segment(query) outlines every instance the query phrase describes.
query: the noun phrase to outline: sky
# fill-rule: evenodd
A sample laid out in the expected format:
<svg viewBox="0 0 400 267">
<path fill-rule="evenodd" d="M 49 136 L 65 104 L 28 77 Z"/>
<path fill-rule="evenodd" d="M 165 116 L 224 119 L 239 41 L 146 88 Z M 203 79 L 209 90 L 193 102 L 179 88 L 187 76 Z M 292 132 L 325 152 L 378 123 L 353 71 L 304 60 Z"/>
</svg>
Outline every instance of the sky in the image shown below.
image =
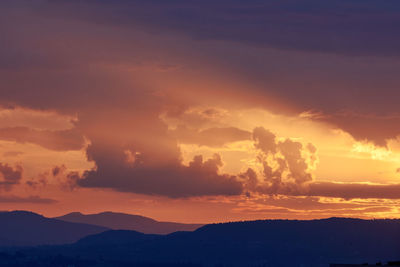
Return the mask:
<svg viewBox="0 0 400 267">
<path fill-rule="evenodd" d="M 30 210 L 48 216 L 57 216 L 70 212 L 93 213 L 111 211 L 144 215 L 163 221 L 203 223 L 261 219 L 306 219 L 331 217 L 398 218 L 400 213 L 400 34 L 400 3 L 396 0 L 333 0 L 329 1 L 311 0 L 202 0 L 122 0 L 106 1 L 84 0 L 0 1 L 0 210 Z"/>
</svg>

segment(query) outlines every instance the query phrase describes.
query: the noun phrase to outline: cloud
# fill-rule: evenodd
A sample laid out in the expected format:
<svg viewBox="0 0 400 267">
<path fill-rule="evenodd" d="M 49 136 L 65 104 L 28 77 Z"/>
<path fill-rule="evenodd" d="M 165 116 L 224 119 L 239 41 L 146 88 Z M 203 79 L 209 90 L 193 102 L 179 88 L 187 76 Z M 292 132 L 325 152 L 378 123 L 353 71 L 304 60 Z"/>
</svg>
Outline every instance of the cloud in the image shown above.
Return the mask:
<svg viewBox="0 0 400 267">
<path fill-rule="evenodd" d="M 172 128 L 176 128 L 183 127 L 184 129 L 188 128 L 191 129 L 202 130 L 214 128 L 231 128 L 229 127 L 221 127 L 222 121 L 228 117 L 229 117 L 229 111 L 225 109 L 213 107 L 205 106 L 199 106 L 191 107 L 182 103 L 179 105 L 170 105 L 162 116 L 167 125 L 172 126 Z"/>
<path fill-rule="evenodd" d="M 8 108 L 0 106 L 0 124 L 2 128 L 25 127 L 38 130 L 51 130 L 56 131 L 61 130 L 65 130 L 73 128 L 73 121 L 77 119 L 73 116 L 68 116 L 64 114 L 59 114 L 53 111 L 48 111 L 29 109 L 24 108 L 20 107 L 10 104 Z"/>
<path fill-rule="evenodd" d="M 255 147 L 260 150 L 258 159 L 263 166 L 263 176 L 264 180 L 256 183 L 254 179 L 255 172 L 250 169 L 243 176 L 252 181 L 251 186 L 252 190 L 268 194 L 291 194 L 295 192 L 304 192 L 307 188 L 308 183 L 312 181 L 312 176 L 310 172 L 308 162 L 313 163 L 316 156 L 316 148 L 309 143 L 305 149 L 300 142 L 293 141 L 289 139 L 278 141 L 275 135 L 270 131 L 262 127 L 258 127 L 253 130 L 253 138 L 255 142 Z M 304 156 L 304 149 L 308 150 L 309 154 Z"/>
<path fill-rule="evenodd" d="M 396 34 L 399 23 L 399 3 L 393 0 L 385 1 L 384 5 L 375 1 L 350 1 L 335 0 L 323 3 L 317 0 L 309 0 L 306 5 L 292 0 L 265 2 L 254 0 L 233 3 L 225 0 L 217 4 L 208 0 L 200 3 L 180 0 L 172 2 L 151 1 L 145 4 L 141 1 L 113 1 L 109 3 L 86 1 L 64 1 L 37 3 L 18 1 L 14 4 L 2 3 L 2 18 L 5 22 L 0 29 L 9 41 L 0 48 L 2 89 L 0 93 L 0 102 L 5 105 L 15 104 L 36 109 L 51 110 L 70 115 L 81 114 L 85 108 L 102 109 L 113 102 L 126 109 L 130 101 L 144 100 L 136 92 L 146 90 L 167 96 L 167 105 L 190 106 L 189 102 L 224 103 L 236 102 L 238 106 L 249 108 L 261 107 L 275 112 L 296 115 L 311 109 L 326 115 L 325 121 L 348 132 L 358 140 L 369 139 L 380 145 L 400 133 L 398 118 L 392 118 L 398 113 L 399 83 L 397 76 L 400 37 Z M 136 69 L 149 62 L 157 62 L 161 65 L 186 66 L 167 77 L 143 72 Z M 344 109 L 360 115 L 353 116 L 339 115 Z M 214 80 L 218 76 L 212 87 L 205 84 L 204 77 Z M 245 81 L 237 90 L 228 84 Z M 32 91 L 41 96 L 33 98 Z M 370 114 L 369 119 L 362 118 L 366 114 Z M 163 49 L 159 49 L 160 42 L 164 44 Z M 207 97 L 197 98 L 203 93 Z M 62 44 L 68 43 L 68 49 Z"/>
<path fill-rule="evenodd" d="M 24 152 L 20 151 L 7 151 L 3 153 L 3 156 L 6 157 L 17 157 L 24 154 Z"/>
<path fill-rule="evenodd" d="M 386 147 L 388 139 L 395 139 L 400 133 L 400 115 L 382 115 L 364 114 L 352 112 L 338 112 L 340 113 L 331 114 L 326 117 L 322 117 L 317 120 L 319 120 L 333 124 L 337 127 L 351 134 L 355 139 L 365 141 L 363 140 L 368 140 L 379 146 Z"/>
<path fill-rule="evenodd" d="M 315 216 L 325 218 L 329 216 L 341 216 L 339 217 L 348 216 L 367 216 L 367 218 L 372 215 L 367 213 L 376 213 L 393 212 L 393 207 L 368 207 L 364 208 L 358 208 L 350 209 L 352 208 L 336 209 L 331 209 L 313 210 L 312 213 L 313 216 L 310 218 L 315 218 Z M 242 212 L 258 213 L 262 214 L 266 213 L 267 214 L 275 214 L 279 216 L 278 218 L 282 218 L 282 216 L 286 216 L 292 214 L 297 216 L 293 218 L 298 218 L 302 216 L 311 216 L 306 210 L 297 210 L 281 208 L 272 207 L 264 206 L 256 206 L 254 207 L 250 206 L 238 209 L 236 209 Z"/>
<path fill-rule="evenodd" d="M 7 191 L 11 189 L 11 187 L 19 183 L 22 178 L 23 167 L 22 169 L 22 167 L 18 165 L 13 168 L 7 164 L 0 163 L 0 189 L 3 189 Z"/>
<path fill-rule="evenodd" d="M 165 111 L 162 100 L 156 95 L 145 91 L 137 91 L 134 96 L 123 106 L 108 101 L 105 106 L 101 102 L 102 109 L 90 109 L 81 112 L 76 127 L 83 132 L 90 142 L 86 150 L 87 158 L 95 164 L 95 168 L 80 175 L 75 173 L 69 176 L 69 180 L 82 187 L 95 188 L 105 188 L 134 193 L 165 196 L 173 198 L 212 195 L 237 195 L 242 193 L 242 184 L 233 176 L 220 173 L 222 161 L 220 157 L 216 156 L 211 159 L 203 160 L 201 156 L 195 157 L 188 166 L 182 164 L 182 157 L 177 140 L 169 132 L 167 126 L 159 116 Z"/>
<path fill-rule="evenodd" d="M 60 151 L 73 150 L 79 150 L 83 148 L 84 144 L 84 138 L 77 129 L 62 130 L 58 131 L 42 130 L 38 130 L 32 129 L 25 127 L 13 127 L 9 128 L 0 128 L 0 140 L 14 141 L 20 143 L 31 143 L 36 144 L 48 149 Z"/>
<path fill-rule="evenodd" d="M 258 195 L 252 198 L 248 198 L 245 202 L 240 202 L 235 210 L 236 211 L 263 214 L 268 214 L 269 217 L 273 211 L 276 210 L 282 209 L 282 212 L 277 212 L 275 218 L 305 218 L 323 218 L 335 216 L 353 216 L 370 218 L 373 217 L 396 216 L 396 211 L 398 204 L 398 200 L 366 199 L 359 201 L 346 200 L 326 197 L 294 196 L 281 195 L 275 196 L 262 196 Z"/>
<path fill-rule="evenodd" d="M 342 202 L 334 201 L 326 202 L 320 201 L 320 197 L 300 196 L 302 197 L 294 196 L 278 196 L 280 197 L 269 196 L 269 197 L 262 199 L 261 203 L 267 204 L 272 206 L 281 207 L 297 210 L 312 210 L 310 211 L 319 210 L 338 210 L 346 208 L 346 209 L 353 208 L 364 208 L 374 204 L 364 203 L 358 203 Z"/>
<path fill-rule="evenodd" d="M 245 188 L 251 192 L 255 192 L 263 194 L 272 195 L 303 196 L 331 197 L 347 199 L 360 198 L 366 199 L 371 198 L 377 198 L 400 199 L 400 185 L 396 184 L 386 185 L 373 184 L 351 183 L 317 182 L 313 180 L 310 170 L 318 159 L 317 154 L 317 148 L 310 143 L 303 147 L 302 143 L 286 139 L 278 141 L 275 135 L 270 131 L 262 127 L 256 127 L 253 132 L 253 138 L 255 142 L 255 147 L 262 152 L 257 158 L 263 165 L 263 180 L 259 180 L 255 171 L 250 169 L 240 175 L 245 181 Z"/>
<path fill-rule="evenodd" d="M 309 185 L 309 191 L 303 195 L 316 196 L 333 197 L 347 199 L 360 198 L 364 199 L 373 198 L 400 199 L 400 184 L 381 185 L 377 184 L 344 183 L 322 182 L 314 182 Z"/>
<path fill-rule="evenodd" d="M 252 188 L 254 192 L 271 195 L 285 195 L 288 197 L 323 197 L 340 198 L 348 200 L 357 198 L 364 199 L 400 199 L 400 184 L 373 184 L 351 183 L 318 182 L 317 181 L 307 183 L 301 190 L 293 186 L 286 188 L 284 183 L 272 186 L 268 186 L 257 183 L 257 186 Z M 294 208 L 320 209 L 327 208 L 332 208 L 336 206 L 341 206 L 344 204 L 328 204 L 318 203 L 318 199 L 310 198 L 290 200 L 291 199 L 281 200 L 270 198 L 267 202 L 272 205 L 275 203 L 280 206 L 289 207 L 293 207 L 294 202 L 300 202 Z"/>
<path fill-rule="evenodd" d="M 52 172 L 51 170 L 53 176 L 55 177 L 65 172 L 66 168 L 66 166 L 64 165 L 60 166 L 55 166 L 52 170 Z"/>
<path fill-rule="evenodd" d="M 182 34 L 198 40 L 216 40 L 229 41 L 288 50 L 311 51 L 357 56 L 361 55 L 400 56 L 397 48 L 400 44 L 400 38 L 395 35 L 396 30 L 400 25 L 399 15 L 400 11 L 400 4 L 394 0 L 385 1 L 385 4 L 374 0 L 362 1 L 349 1 L 335 0 L 327 2 L 321 2 L 317 0 L 310 0 L 306 3 L 293 0 L 277 1 L 264 1 L 250 0 L 245 2 L 224 0 L 217 4 L 210 0 L 206 0 L 201 2 L 180 0 L 172 2 L 152 1 L 144 3 L 140 1 L 119 1 L 95 3 L 91 1 L 67 1 L 63 0 L 47 7 L 58 16 L 73 16 L 79 20 L 116 25 L 120 27 L 131 27 L 137 25 L 148 30 Z M 78 9 L 79 3 L 79 12 L 71 12 Z"/>
<path fill-rule="evenodd" d="M 43 187 L 48 185 L 49 176 L 49 172 L 44 172 L 39 174 L 33 179 L 26 181 L 25 184 L 34 189 L 38 188 L 39 187 Z"/>
<path fill-rule="evenodd" d="M 222 165 L 222 161 L 219 155 L 214 155 L 212 159 L 203 160 L 202 156 L 195 156 L 187 167 L 178 163 L 159 166 L 148 166 L 146 160 L 146 155 L 136 154 L 136 158 L 132 166 L 123 161 L 125 154 L 121 151 L 112 151 L 107 155 L 98 155 L 89 148 L 90 157 L 96 162 L 97 167 L 95 170 L 87 171 L 81 178 L 77 179 L 77 184 L 82 187 L 109 188 L 124 192 L 130 192 L 142 194 L 167 196 L 173 198 L 215 195 L 238 195 L 242 193 L 242 184 L 237 180 L 235 176 L 219 174 L 219 169 Z M 109 163 L 97 158 L 105 156 L 110 159 Z"/>
<path fill-rule="evenodd" d="M 56 200 L 47 198 L 43 198 L 39 196 L 20 197 L 18 196 L 0 196 L 0 203 L 23 203 L 42 204 L 53 204 L 59 202 Z"/>
<path fill-rule="evenodd" d="M 258 127 L 253 130 L 253 138 L 255 142 L 255 147 L 259 149 L 265 153 L 265 154 L 269 154 L 270 153 L 275 154 L 277 149 L 277 146 L 275 138 L 276 138 L 275 134 L 274 134 L 268 130 L 262 127 Z"/>
<path fill-rule="evenodd" d="M 193 129 L 187 127 L 182 124 L 170 133 L 177 138 L 178 142 L 186 144 L 196 144 L 202 146 L 219 147 L 232 142 L 247 140 L 251 140 L 251 132 L 250 132 L 233 127 L 217 128 L 208 128 L 203 130 Z"/>
<path fill-rule="evenodd" d="M 83 135 L 93 144 L 88 149 L 88 158 L 96 164 L 96 169 L 89 171 L 82 177 L 76 173 L 70 175 L 71 184 L 89 187 L 111 188 L 116 190 L 174 197 L 217 194 L 239 194 L 243 186 L 237 177 L 221 174 L 219 160 L 212 159 L 213 164 L 195 157 L 190 166 L 182 165 L 178 141 L 214 146 L 249 138 L 249 132 L 217 123 L 226 114 L 212 107 L 220 105 L 226 108 L 263 108 L 279 113 L 299 114 L 310 109 L 321 112 L 322 117 L 310 119 L 327 122 L 350 133 L 357 139 L 369 139 L 380 145 L 400 133 L 398 115 L 399 83 L 397 72 L 399 68 L 398 3 L 390 0 L 383 5 L 375 1 L 310 1 L 305 5 L 292 0 L 265 2 L 255 1 L 224 1 L 217 3 L 207 0 L 200 3 L 192 1 L 116 1 L 112 2 L 74 1 L 59 1 L 35 3 L 30 1 L 1 2 L 0 31 L 9 39 L 0 45 L 0 74 L 1 80 L 0 105 L 28 107 L 10 117 L 7 112 L 0 113 L 0 139 L 34 143 L 53 150 L 77 150 L 83 147 Z M 253 133 L 263 170 L 262 181 L 252 169 L 241 175 L 248 190 L 270 194 L 306 194 L 312 178 L 310 169 L 317 160 L 315 147 L 288 139 L 281 140 L 268 130 L 257 128 Z M 170 133 L 160 117 L 164 113 L 183 115 L 186 128 L 177 128 L 180 132 Z M 150 61 L 159 66 L 184 66 L 178 70 L 160 74 L 158 70 L 143 71 Z M 184 112 L 197 103 L 210 105 L 207 109 L 188 114 Z M 74 129 L 67 130 L 72 118 L 77 119 Z M 340 196 L 338 191 L 323 190 Z"/>
</svg>

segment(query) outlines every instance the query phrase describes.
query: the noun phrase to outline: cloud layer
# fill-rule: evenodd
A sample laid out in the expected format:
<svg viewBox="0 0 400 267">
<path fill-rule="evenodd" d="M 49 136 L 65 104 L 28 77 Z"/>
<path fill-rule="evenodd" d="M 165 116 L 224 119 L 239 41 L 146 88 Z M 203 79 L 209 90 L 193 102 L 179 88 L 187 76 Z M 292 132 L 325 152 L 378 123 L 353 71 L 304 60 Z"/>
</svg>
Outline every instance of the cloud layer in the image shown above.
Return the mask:
<svg viewBox="0 0 400 267">
<path fill-rule="evenodd" d="M 74 150 L 79 150 L 83 148 L 84 144 L 84 139 L 81 133 L 74 129 L 56 131 L 44 130 L 38 130 L 32 129 L 25 127 L 14 127 L 10 128 L 0 128 L 0 140 L 5 140 L 14 141 L 20 143 L 31 143 L 36 144 L 48 149 L 61 151 Z"/>
<path fill-rule="evenodd" d="M 395 70 L 399 69 L 398 48 L 400 40 L 397 36 L 400 8 L 398 1 L 350 1 L 336 0 L 325 3 L 315 0 L 299 3 L 293 0 L 261 2 L 252 0 L 244 2 L 235 1 L 211 2 L 176 1 L 171 2 L 114 1 L 110 3 L 96 3 L 92 1 L 64 1 L 32 3 L 25 0 L 2 4 L 4 26 L 0 29 L 10 38 L 0 49 L 2 64 L 0 73 L 3 83 L 0 93 L 1 103 L 5 105 L 13 104 L 42 109 L 54 109 L 76 115 L 88 104 L 93 108 L 102 108 L 112 101 L 124 106 L 134 99 L 142 99 L 144 90 L 168 96 L 165 105 L 189 106 L 191 102 L 213 103 L 234 102 L 247 107 L 262 107 L 280 113 L 296 114 L 312 111 L 322 115 L 320 119 L 348 132 L 360 140 L 369 140 L 379 145 L 386 145 L 386 139 L 394 138 L 399 134 L 398 89 L 400 81 Z M 221 80 L 213 88 L 203 85 L 205 76 L 214 79 L 208 70 Z M 224 88 L 230 81 L 244 83 L 239 86 L 246 89 Z M 184 95 L 193 96 L 189 99 L 174 102 Z M 176 73 L 170 76 L 160 74 L 160 68 L 169 73 Z M 200 86 L 186 84 L 185 78 Z M 195 98 L 203 92 L 207 99 Z M 153 76 L 143 70 L 152 70 Z M 155 82 L 159 77 L 161 85 Z"/>
<path fill-rule="evenodd" d="M 39 196 L 20 197 L 18 196 L 1 196 L 0 199 L 0 203 L 22 203 L 41 204 L 52 204 L 57 203 L 57 201 L 52 199 L 39 197 Z"/>
<path fill-rule="evenodd" d="M 240 42 L 263 46 L 268 46 L 281 49 L 325 52 L 349 55 L 369 55 L 400 56 L 397 48 L 400 44 L 400 39 L 392 34 L 400 24 L 399 16 L 400 6 L 398 2 L 394 0 L 382 2 L 374 0 L 360 1 L 353 1 L 336 0 L 323 3 L 317 0 L 309 0 L 301 3 L 295 0 L 273 1 L 262 2 L 256 0 L 244 1 L 234 1 L 224 0 L 217 3 L 207 0 L 202 2 L 181 0 L 172 2 L 154 1 L 144 3 L 140 1 L 113 1 L 113 3 L 99 3 L 94 5 L 92 1 L 60 1 L 52 7 L 58 13 L 69 14 L 79 4 L 79 12 L 74 12 L 76 18 L 92 21 L 98 23 L 113 23 L 120 26 L 129 27 L 133 25 L 139 25 L 147 29 L 161 30 L 189 35 L 193 38 L 203 40 L 213 39 Z"/>
</svg>

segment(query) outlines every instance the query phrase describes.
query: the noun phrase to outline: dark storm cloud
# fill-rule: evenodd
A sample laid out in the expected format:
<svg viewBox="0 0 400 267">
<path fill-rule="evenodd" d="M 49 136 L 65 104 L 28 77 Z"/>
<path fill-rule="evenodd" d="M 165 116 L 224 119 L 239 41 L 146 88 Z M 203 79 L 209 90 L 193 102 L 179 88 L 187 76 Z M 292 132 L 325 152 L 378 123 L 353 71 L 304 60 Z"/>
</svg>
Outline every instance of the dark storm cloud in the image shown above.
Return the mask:
<svg viewBox="0 0 400 267">
<path fill-rule="evenodd" d="M 181 165 L 180 163 L 154 166 L 148 165 L 146 158 L 152 155 L 141 154 L 137 154 L 131 162 L 126 162 L 126 156 L 123 151 L 112 148 L 107 150 L 90 147 L 88 151 L 90 157 L 96 162 L 97 167 L 95 170 L 87 171 L 81 178 L 76 179 L 79 186 L 85 187 L 110 188 L 119 191 L 143 194 L 167 196 L 173 198 L 212 195 L 238 195 L 242 193 L 242 185 L 234 176 L 219 174 L 219 168 L 223 165 L 219 155 L 214 155 L 212 159 L 203 160 L 202 156 L 195 156 L 188 166 Z"/>
<path fill-rule="evenodd" d="M 295 0 L 279 0 L 261 1 L 257 0 L 241 1 L 224 0 L 218 2 L 207 0 L 199 2 L 194 0 L 158 1 L 146 1 L 138 0 L 132 1 L 120 0 L 109 2 L 67 0 L 54 2 L 47 13 L 57 13 L 72 14 L 77 18 L 103 24 L 111 23 L 126 26 L 142 27 L 149 31 L 162 32 L 175 32 L 187 35 L 199 40 L 223 40 L 240 42 L 282 49 L 325 52 L 349 55 L 376 55 L 399 56 L 400 37 L 396 33 L 400 25 L 400 5 L 398 1 L 394 0 L 381 1 L 377 0 L 358 1 L 354 0 L 338 0 L 328 1 L 308 0 L 299 2 Z"/>
<path fill-rule="evenodd" d="M 0 128 L 0 140 L 14 141 L 20 143 L 31 143 L 36 144 L 48 149 L 60 151 L 75 150 L 79 150 L 83 148 L 84 144 L 84 139 L 77 129 L 73 129 L 56 131 L 46 130 L 39 130 L 31 129 L 27 127 L 12 127 L 10 128 Z"/>
<path fill-rule="evenodd" d="M 96 164 L 96 168 L 86 172 L 81 176 L 75 173 L 67 175 L 70 181 L 82 187 L 99 188 L 108 188 L 120 191 L 152 195 L 160 195 L 174 198 L 210 195 L 237 195 L 242 193 L 242 184 L 233 176 L 220 174 L 219 170 L 222 165 L 222 160 L 217 154 L 211 159 L 203 160 L 201 156 L 196 157 L 186 166 L 182 164 L 181 155 L 176 139 L 168 134 L 168 127 L 159 119 L 160 107 L 156 101 L 142 101 L 147 99 L 142 95 L 141 98 L 132 103 L 128 109 L 117 109 L 97 110 L 84 113 L 76 125 L 85 132 L 85 136 L 92 142 L 87 149 L 87 158 Z"/>
<path fill-rule="evenodd" d="M 0 104 L 13 104 L 44 109 L 55 109 L 74 113 L 88 105 L 99 108 L 114 102 L 127 106 L 140 90 L 150 90 L 139 83 L 134 85 L 116 71 L 112 73 L 98 67 L 110 64 L 143 64 L 147 59 L 160 60 L 162 65 L 189 63 L 181 59 L 195 56 L 191 64 L 196 64 L 204 59 L 209 65 L 227 71 L 233 77 L 239 77 L 248 81 L 253 89 L 246 91 L 254 99 L 247 104 L 243 98 L 240 103 L 247 107 L 262 107 L 277 112 L 288 112 L 292 115 L 311 110 L 324 114 L 323 120 L 350 133 L 358 140 L 368 139 L 379 145 L 385 145 L 386 139 L 395 137 L 400 133 L 398 111 L 399 88 L 400 84 L 398 72 L 400 65 L 398 58 L 400 37 L 397 33 L 400 23 L 400 3 L 395 0 L 381 1 L 377 0 L 355 1 L 336 0 L 330 1 L 307 0 L 261 1 L 256 0 L 242 1 L 156 1 L 79 1 L 1 1 L 0 31 L 7 38 L 0 42 L 0 74 L 2 81 L 0 88 Z M 282 111 L 277 102 L 282 102 L 291 107 L 290 111 Z M 184 37 L 171 44 L 167 39 L 176 37 L 174 33 Z M 236 92 L 229 91 L 224 97 L 235 99 Z M 167 59 L 162 52 L 172 55 Z M 118 88 L 118 93 L 108 88 Z M 352 115 L 342 115 L 343 110 Z M 193 70 L 199 65 L 190 65 Z"/>
<path fill-rule="evenodd" d="M 117 102 L 120 107 L 131 105 L 134 101 L 143 102 L 143 90 L 153 91 L 154 88 L 148 89 L 128 81 L 120 71 L 129 68 L 140 66 L 151 59 L 157 64 L 158 52 L 147 42 L 144 37 L 135 35 L 131 36 L 114 29 L 75 21 L 70 18 L 61 19 L 57 16 L 48 18 L 39 12 L 52 5 L 47 1 L 14 1 L 20 3 L 7 8 L 1 9 L 0 24 L 0 31 L 2 35 L 8 37 L 0 41 L 0 77 L 3 82 L 0 86 L 0 105 L 29 107 L 34 109 L 55 110 L 62 113 L 75 114 L 79 111 L 89 108 L 98 108 L 104 106 L 109 106 Z M 145 52 L 146 48 L 150 48 L 151 52 Z M 5 3 L 1 2 L 0 7 Z"/>
<path fill-rule="evenodd" d="M 367 114 L 358 114 L 351 112 L 343 112 L 341 113 L 332 115 L 325 118 L 321 118 L 322 121 L 326 121 L 332 123 L 336 125 L 340 128 L 350 133 L 355 139 L 360 140 L 370 140 L 375 144 L 381 146 L 387 146 L 386 139 L 395 139 L 400 133 L 400 115 L 397 114 L 393 116 L 379 116 Z"/>
</svg>

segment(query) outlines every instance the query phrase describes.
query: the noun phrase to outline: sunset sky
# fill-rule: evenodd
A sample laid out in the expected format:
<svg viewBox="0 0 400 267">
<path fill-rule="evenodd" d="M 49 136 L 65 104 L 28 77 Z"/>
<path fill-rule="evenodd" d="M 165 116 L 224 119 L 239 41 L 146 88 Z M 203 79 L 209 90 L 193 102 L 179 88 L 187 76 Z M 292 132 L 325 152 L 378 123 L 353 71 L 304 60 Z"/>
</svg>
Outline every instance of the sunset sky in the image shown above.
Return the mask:
<svg viewBox="0 0 400 267">
<path fill-rule="evenodd" d="M 332 217 L 389 218 L 400 217 L 400 2 L 396 0 L 304 0 L 218 0 L 121 0 L 105 1 L 83 0 L 4 0 L 0 5 L 0 210 L 29 210 L 48 216 L 56 216 L 75 211 L 86 213 L 112 211 L 144 215 L 158 220 L 202 223 L 269 218 L 307 219 Z"/>
</svg>

